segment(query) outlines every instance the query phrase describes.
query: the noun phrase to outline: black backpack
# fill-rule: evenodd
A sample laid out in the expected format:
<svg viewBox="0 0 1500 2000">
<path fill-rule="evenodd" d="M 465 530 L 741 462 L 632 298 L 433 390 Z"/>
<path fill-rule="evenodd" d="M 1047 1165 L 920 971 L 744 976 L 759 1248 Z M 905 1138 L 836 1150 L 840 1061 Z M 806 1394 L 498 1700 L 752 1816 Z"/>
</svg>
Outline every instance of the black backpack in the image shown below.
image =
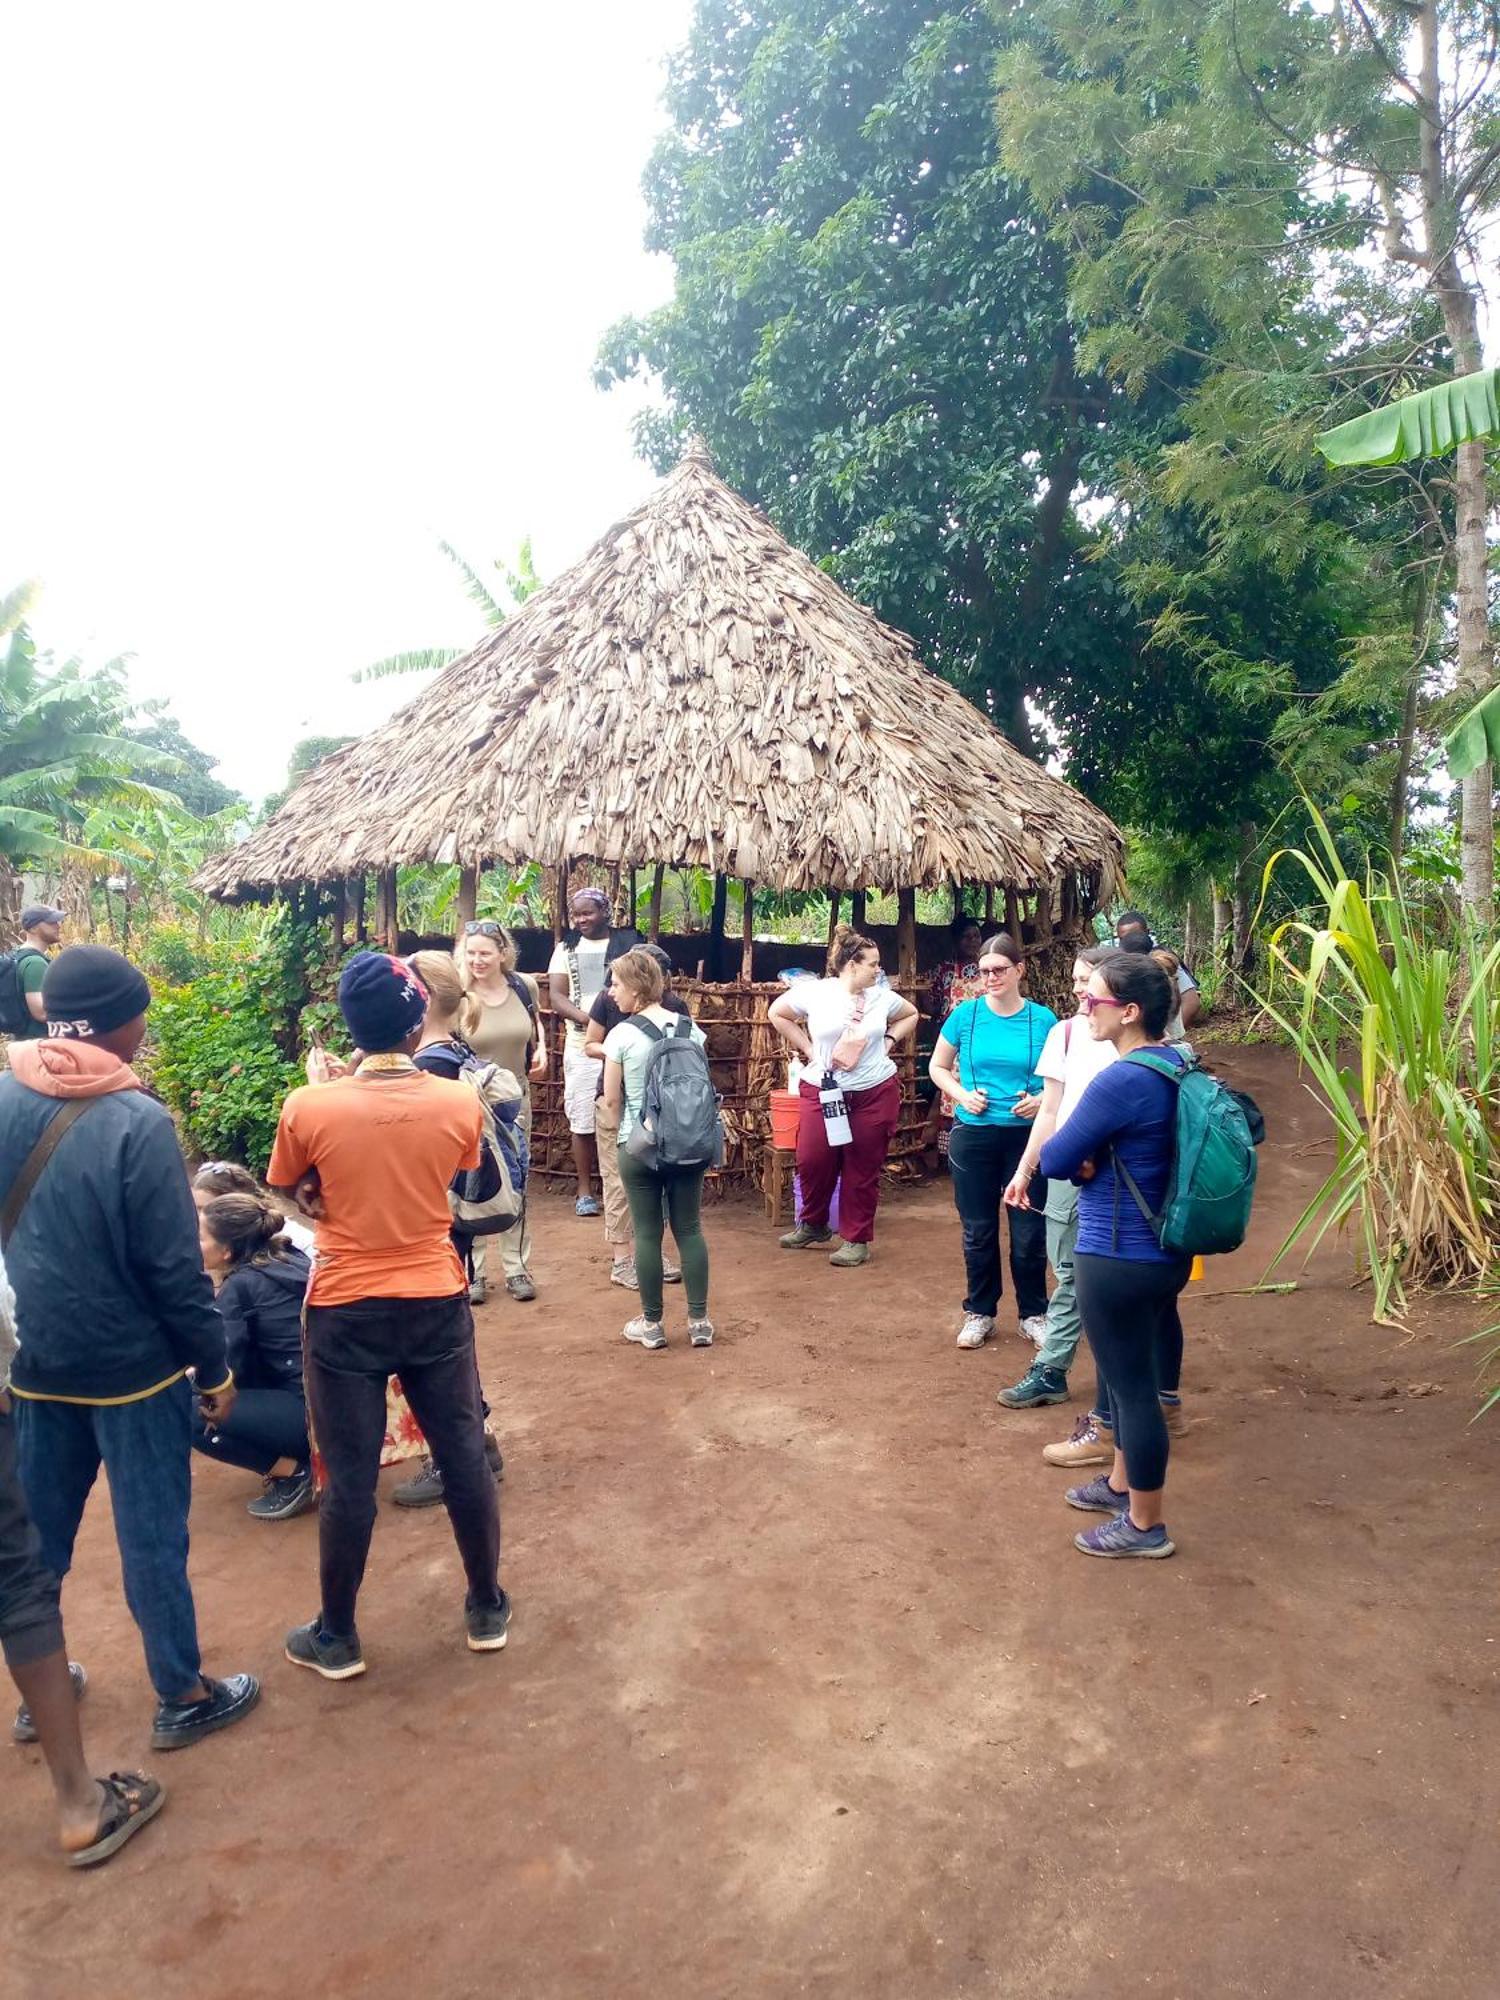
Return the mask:
<svg viewBox="0 0 1500 2000">
<path fill-rule="evenodd" d="M 25 1034 L 33 1025 L 34 1019 L 27 1005 L 21 977 L 21 965 L 28 956 L 46 959 L 46 954 L 33 945 L 23 944 L 0 956 L 0 1032 L 14 1036 Z"/>
</svg>

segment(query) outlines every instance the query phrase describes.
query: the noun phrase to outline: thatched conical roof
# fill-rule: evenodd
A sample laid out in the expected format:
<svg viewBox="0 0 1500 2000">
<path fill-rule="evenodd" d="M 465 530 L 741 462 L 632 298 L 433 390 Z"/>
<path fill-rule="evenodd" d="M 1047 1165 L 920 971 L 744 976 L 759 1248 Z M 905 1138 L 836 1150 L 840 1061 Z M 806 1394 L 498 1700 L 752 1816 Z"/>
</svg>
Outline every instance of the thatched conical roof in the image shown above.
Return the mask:
<svg viewBox="0 0 1500 2000">
<path fill-rule="evenodd" d="M 1077 872 L 1109 894 L 1121 863 L 1122 835 L 1105 815 L 1015 749 L 972 705 L 916 659 L 911 642 L 849 597 L 716 475 L 705 453 L 695 448 L 645 504 L 373 733 L 323 761 L 252 838 L 208 863 L 197 880 L 224 900 L 416 862 L 693 864 L 781 889 L 928 887 L 954 882 L 1032 889 Z"/>
</svg>

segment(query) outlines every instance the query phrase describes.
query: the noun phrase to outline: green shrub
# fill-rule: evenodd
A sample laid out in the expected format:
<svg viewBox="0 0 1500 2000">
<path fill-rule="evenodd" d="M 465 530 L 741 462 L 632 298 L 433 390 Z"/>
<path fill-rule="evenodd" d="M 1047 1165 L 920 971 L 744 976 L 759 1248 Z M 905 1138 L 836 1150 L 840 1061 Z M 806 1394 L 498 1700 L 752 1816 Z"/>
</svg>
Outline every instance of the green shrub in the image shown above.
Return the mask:
<svg viewBox="0 0 1500 2000">
<path fill-rule="evenodd" d="M 258 1175 L 263 1174 L 270 1155 L 281 1105 L 288 1091 L 303 1080 L 298 1068 L 282 1054 L 273 1025 L 241 971 L 212 973 L 183 987 L 159 989 L 150 1017 L 154 1046 L 150 1068 L 154 1083 L 178 1117 L 189 1148 L 203 1156 L 241 1161 Z"/>
</svg>

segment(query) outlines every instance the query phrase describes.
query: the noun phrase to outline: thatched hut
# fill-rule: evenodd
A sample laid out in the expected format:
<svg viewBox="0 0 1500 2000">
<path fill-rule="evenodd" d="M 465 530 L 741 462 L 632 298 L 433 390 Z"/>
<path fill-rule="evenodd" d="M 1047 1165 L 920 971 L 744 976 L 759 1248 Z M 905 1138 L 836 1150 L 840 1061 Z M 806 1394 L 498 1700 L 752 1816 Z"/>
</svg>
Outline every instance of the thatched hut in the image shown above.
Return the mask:
<svg viewBox="0 0 1500 2000">
<path fill-rule="evenodd" d="M 775 1055 L 763 1018 L 776 954 L 754 941 L 754 889 L 826 890 L 860 922 L 868 889 L 897 892 L 897 982 L 915 988 L 925 954 L 916 924 L 917 889 L 972 889 L 1039 953 L 1066 947 L 1118 883 L 1123 840 L 1112 822 L 1071 788 L 1023 756 L 956 691 L 919 662 L 910 641 L 849 597 L 716 475 L 705 452 L 695 447 L 649 500 L 373 733 L 322 761 L 253 837 L 206 864 L 198 883 L 225 902 L 288 894 L 327 899 L 341 943 L 347 927 L 394 940 L 396 866 L 424 861 L 460 865 L 460 911 L 473 915 L 480 869 L 537 862 L 553 869 L 560 926 L 571 870 L 652 872 L 651 931 L 659 935 L 663 870 L 670 865 L 707 869 L 716 880 L 712 929 L 673 951 L 683 971 L 701 980 L 702 1011 L 725 1028 L 717 1050 L 741 1166 L 751 1168 Z M 724 928 L 729 878 L 743 883 L 737 979 L 729 980 Z M 374 923 L 367 926 L 366 881 L 376 884 Z M 538 1136 L 558 1121 L 539 1105 Z"/>
</svg>

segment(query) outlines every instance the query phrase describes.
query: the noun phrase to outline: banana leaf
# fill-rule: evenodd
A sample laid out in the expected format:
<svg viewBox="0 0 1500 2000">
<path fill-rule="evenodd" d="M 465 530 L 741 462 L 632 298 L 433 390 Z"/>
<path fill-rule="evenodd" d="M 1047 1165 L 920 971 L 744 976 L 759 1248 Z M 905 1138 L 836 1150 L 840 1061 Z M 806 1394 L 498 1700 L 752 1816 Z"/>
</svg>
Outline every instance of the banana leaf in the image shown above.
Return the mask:
<svg viewBox="0 0 1500 2000">
<path fill-rule="evenodd" d="M 1446 454 L 1465 442 L 1500 437 L 1500 372 L 1500 368 L 1478 371 L 1401 399 L 1353 419 L 1317 436 L 1318 449 L 1336 466 L 1374 466 L 1400 463 L 1414 458 Z"/>
<path fill-rule="evenodd" d="M 1449 775 L 1454 781 L 1461 781 L 1485 763 L 1500 760 L 1500 687 L 1495 687 L 1466 713 L 1444 739 Z"/>
</svg>

